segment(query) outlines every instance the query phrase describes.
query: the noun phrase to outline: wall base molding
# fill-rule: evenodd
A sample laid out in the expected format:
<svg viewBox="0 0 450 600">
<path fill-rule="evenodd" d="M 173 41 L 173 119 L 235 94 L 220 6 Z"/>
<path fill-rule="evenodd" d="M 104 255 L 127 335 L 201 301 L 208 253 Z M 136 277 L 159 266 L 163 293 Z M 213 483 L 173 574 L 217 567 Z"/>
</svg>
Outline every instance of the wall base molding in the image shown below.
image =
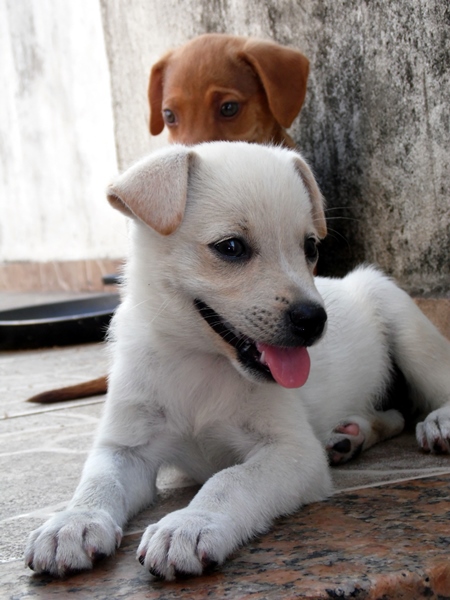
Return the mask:
<svg viewBox="0 0 450 600">
<path fill-rule="evenodd" d="M 60 291 L 89 292 L 110 291 L 112 286 L 105 286 L 102 281 L 102 276 L 119 271 L 123 262 L 118 259 L 92 259 L 94 260 L 34 262 L 10 262 L 0 263 L 0 292 L 53 292 Z"/>
</svg>

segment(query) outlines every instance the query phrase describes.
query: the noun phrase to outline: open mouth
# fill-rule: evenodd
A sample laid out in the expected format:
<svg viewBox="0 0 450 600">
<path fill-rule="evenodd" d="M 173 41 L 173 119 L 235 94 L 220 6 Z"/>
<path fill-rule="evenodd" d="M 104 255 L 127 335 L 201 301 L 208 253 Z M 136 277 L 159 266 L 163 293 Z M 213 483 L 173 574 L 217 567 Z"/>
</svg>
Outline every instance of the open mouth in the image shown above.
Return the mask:
<svg viewBox="0 0 450 600">
<path fill-rule="evenodd" d="M 305 346 L 293 347 L 286 347 L 272 346 L 262 342 L 258 342 L 233 329 L 220 315 L 200 299 L 194 299 L 194 305 L 199 313 L 214 332 L 220 336 L 224 341 L 235 349 L 240 363 L 254 374 L 268 381 L 274 381 L 286 388 L 296 388 L 304 385 L 309 375 L 310 363 L 308 351 Z"/>
<path fill-rule="evenodd" d="M 256 342 L 240 333 L 236 333 L 214 310 L 201 300 L 195 299 L 194 304 L 200 314 L 210 327 L 227 343 L 231 346 L 236 349 L 239 360 L 246 367 L 257 372 L 268 380 L 274 381 L 271 371 L 264 361 L 263 353 L 258 350 Z"/>
</svg>

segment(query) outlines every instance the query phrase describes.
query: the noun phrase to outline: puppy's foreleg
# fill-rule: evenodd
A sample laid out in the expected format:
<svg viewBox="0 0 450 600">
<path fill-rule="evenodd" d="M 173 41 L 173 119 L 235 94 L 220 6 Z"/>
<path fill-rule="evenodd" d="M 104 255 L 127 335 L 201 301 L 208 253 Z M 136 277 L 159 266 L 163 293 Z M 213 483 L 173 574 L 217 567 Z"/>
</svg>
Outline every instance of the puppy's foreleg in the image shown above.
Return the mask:
<svg viewBox="0 0 450 600">
<path fill-rule="evenodd" d="M 254 535 L 267 529 L 275 517 L 290 513 L 303 504 L 321 499 L 330 493 L 331 486 L 325 458 L 319 442 L 314 438 L 307 447 L 269 444 L 258 451 L 244 463 L 222 470 L 208 480 L 187 508 L 171 513 L 155 524 L 148 526 L 138 549 L 138 559 L 153 575 L 170 580 L 181 574 L 200 575 L 204 568 L 212 564 L 221 564 L 231 552 Z"/>
<path fill-rule="evenodd" d="M 433 452 L 438 454 L 445 453 L 450 453 L 450 403 L 447 403 L 446 405 L 430 413 L 423 422 L 418 423 L 416 429 L 416 437 L 421 448 L 427 452 Z"/>
<path fill-rule="evenodd" d="M 122 537 L 122 527 L 131 516 L 154 499 L 155 491 L 156 467 L 136 449 L 103 444 L 96 447 L 87 460 L 80 483 L 71 502 L 66 510 L 53 516 L 43 525 L 30 535 L 25 554 L 25 563 L 37 573 L 46 572 L 56 576 L 62 576 L 68 573 L 91 568 L 95 559 L 101 556 L 111 555 L 119 545 Z"/>
</svg>

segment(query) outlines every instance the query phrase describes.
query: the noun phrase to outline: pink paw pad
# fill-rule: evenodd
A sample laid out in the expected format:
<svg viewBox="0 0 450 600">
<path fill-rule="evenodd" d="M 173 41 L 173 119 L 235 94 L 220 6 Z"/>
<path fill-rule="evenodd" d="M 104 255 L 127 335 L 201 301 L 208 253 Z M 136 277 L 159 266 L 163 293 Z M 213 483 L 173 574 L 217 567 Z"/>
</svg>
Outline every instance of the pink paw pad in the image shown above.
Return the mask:
<svg viewBox="0 0 450 600">
<path fill-rule="evenodd" d="M 361 452 L 365 437 L 360 425 L 353 421 L 338 424 L 334 429 L 326 446 L 328 457 L 330 464 L 335 465 L 341 464 L 355 457 Z"/>
<path fill-rule="evenodd" d="M 354 423 L 347 423 L 349 424 L 341 425 L 338 426 L 333 430 L 337 433 L 341 433 L 354 436 L 358 436 L 360 432 L 360 428 L 358 424 Z"/>
</svg>

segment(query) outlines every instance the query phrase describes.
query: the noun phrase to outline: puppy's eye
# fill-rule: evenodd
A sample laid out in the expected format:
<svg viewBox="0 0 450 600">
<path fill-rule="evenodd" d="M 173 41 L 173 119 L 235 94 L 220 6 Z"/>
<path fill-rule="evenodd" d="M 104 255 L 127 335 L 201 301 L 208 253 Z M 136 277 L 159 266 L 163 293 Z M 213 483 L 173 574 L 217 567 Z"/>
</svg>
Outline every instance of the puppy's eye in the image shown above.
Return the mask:
<svg viewBox="0 0 450 600">
<path fill-rule="evenodd" d="M 220 115 L 226 118 L 230 118 L 233 117 L 238 113 L 240 106 L 238 102 L 226 102 L 220 106 Z"/>
<path fill-rule="evenodd" d="M 165 123 L 170 126 L 170 125 L 174 125 L 176 122 L 176 116 L 174 112 L 169 109 L 164 109 L 163 112 L 163 118 Z"/>
<path fill-rule="evenodd" d="M 312 262 L 316 261 L 318 257 L 318 253 L 317 240 L 313 237 L 308 237 L 310 238 L 306 238 L 304 246 L 304 252 L 306 257 L 308 261 Z"/>
<path fill-rule="evenodd" d="M 212 244 L 212 246 L 216 252 L 220 254 L 223 258 L 232 260 L 250 258 L 250 250 L 245 243 L 241 240 L 237 238 L 228 238 L 230 239 L 223 240 L 216 243 Z"/>
</svg>

